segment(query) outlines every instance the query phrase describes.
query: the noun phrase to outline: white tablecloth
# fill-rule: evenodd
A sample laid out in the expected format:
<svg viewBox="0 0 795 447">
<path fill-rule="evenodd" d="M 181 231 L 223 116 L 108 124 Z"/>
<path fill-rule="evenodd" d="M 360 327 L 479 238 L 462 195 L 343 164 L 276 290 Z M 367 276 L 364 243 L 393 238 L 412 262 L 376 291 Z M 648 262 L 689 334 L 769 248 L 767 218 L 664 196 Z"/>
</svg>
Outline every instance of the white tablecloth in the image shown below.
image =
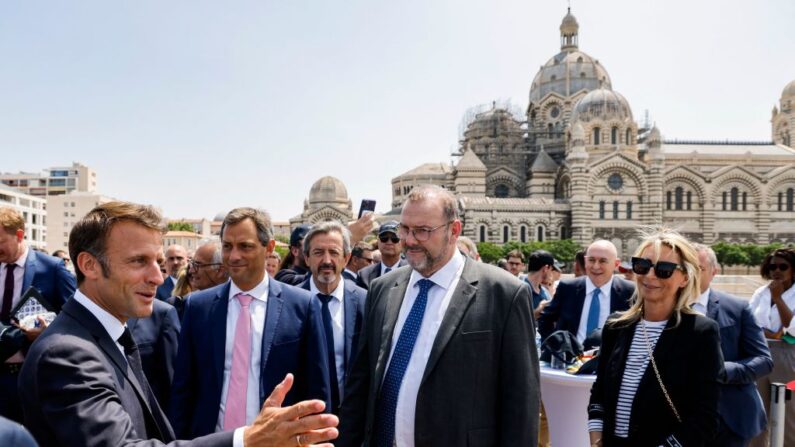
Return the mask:
<svg viewBox="0 0 795 447">
<path fill-rule="evenodd" d="M 541 392 L 549 427 L 551 447 L 586 447 L 590 445 L 587 427 L 587 407 L 590 396 L 590 390 L 596 375 L 571 375 L 562 370 L 552 369 L 546 366 L 541 366 Z"/>
</svg>

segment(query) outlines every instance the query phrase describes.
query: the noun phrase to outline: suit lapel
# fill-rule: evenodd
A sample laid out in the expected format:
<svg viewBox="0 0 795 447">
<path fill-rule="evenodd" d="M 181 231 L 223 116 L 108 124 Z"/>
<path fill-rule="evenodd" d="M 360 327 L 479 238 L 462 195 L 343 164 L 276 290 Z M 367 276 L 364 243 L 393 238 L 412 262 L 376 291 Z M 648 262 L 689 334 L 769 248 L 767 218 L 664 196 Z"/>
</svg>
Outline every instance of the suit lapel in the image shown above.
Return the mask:
<svg viewBox="0 0 795 447">
<path fill-rule="evenodd" d="M 610 313 L 612 314 L 618 310 L 618 305 L 621 299 L 623 299 L 622 295 L 623 289 L 622 285 L 618 278 L 614 278 L 612 284 L 611 288 L 610 305 Z"/>
<path fill-rule="evenodd" d="M 425 369 L 421 383 L 425 381 L 434 368 L 444 350 L 457 330 L 463 317 L 478 289 L 476 285 L 478 281 L 477 276 L 474 271 L 474 263 L 466 261 L 461 277 L 451 298 L 450 303 L 446 311 L 433 344 Z"/>
<path fill-rule="evenodd" d="M 228 309 L 228 297 L 232 282 L 228 281 L 218 292 L 213 301 L 210 311 L 209 320 L 210 318 L 210 336 L 215 378 L 215 385 L 219 395 L 220 395 L 223 382 L 223 371 L 225 359 L 226 329 L 226 324 Z"/>
<path fill-rule="evenodd" d="M 580 324 L 580 320 L 581 320 L 585 312 L 587 316 L 587 311 L 583 308 L 585 300 L 586 290 L 586 282 L 583 277 L 583 280 L 576 282 L 576 288 L 574 308 L 575 312 L 579 314 L 579 317 L 576 324 L 573 328 L 573 332 L 576 334 Z M 555 329 L 560 329 L 559 327 Z"/>
<path fill-rule="evenodd" d="M 344 335 L 345 339 L 344 348 L 344 358 L 346 363 L 343 370 L 347 372 L 350 365 L 348 361 L 352 352 L 352 342 L 354 333 L 357 314 L 358 298 L 354 293 L 350 285 L 346 283 L 343 302 L 344 310 Z"/>
<path fill-rule="evenodd" d="M 709 299 L 707 305 L 707 316 L 711 319 L 717 322 L 718 321 L 719 305 L 719 298 L 717 294 L 710 288 Z"/>
<path fill-rule="evenodd" d="M 266 307 L 266 313 L 263 331 L 263 338 L 261 348 L 261 369 L 260 374 L 261 380 L 264 375 L 267 365 L 269 352 L 273 342 L 278 327 L 280 315 L 282 311 L 284 300 L 281 295 L 282 289 L 281 284 L 274 280 L 268 280 L 269 289 Z M 259 393 L 264 397 L 264 389 Z"/>
<path fill-rule="evenodd" d="M 27 289 L 31 286 L 36 270 L 38 264 L 36 256 L 36 252 L 32 248 L 28 247 L 28 254 L 26 259 L 22 285 L 22 290 L 20 291 L 20 295 L 23 295 Z"/>
<path fill-rule="evenodd" d="M 375 376 L 379 389 L 382 382 L 386 364 L 389 358 L 392 341 L 392 337 L 402 302 L 404 298 L 410 277 L 411 270 L 407 268 L 407 271 L 401 273 L 385 295 L 383 306 L 385 307 L 384 318 L 382 325 L 379 350 Z"/>
</svg>

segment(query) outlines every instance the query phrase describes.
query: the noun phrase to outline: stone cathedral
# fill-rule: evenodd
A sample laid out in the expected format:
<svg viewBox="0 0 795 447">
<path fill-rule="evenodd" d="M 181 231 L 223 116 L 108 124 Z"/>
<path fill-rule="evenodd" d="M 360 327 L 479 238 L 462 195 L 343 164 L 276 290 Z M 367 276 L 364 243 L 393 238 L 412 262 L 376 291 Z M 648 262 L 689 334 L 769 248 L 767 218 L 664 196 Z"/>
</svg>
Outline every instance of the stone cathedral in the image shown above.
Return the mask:
<svg viewBox="0 0 795 447">
<path fill-rule="evenodd" d="M 398 214 L 408 192 L 418 184 L 434 183 L 453 191 L 458 198 L 464 222 L 464 234 L 476 241 L 503 243 L 510 241 L 526 242 L 570 238 L 584 245 L 599 237 L 613 241 L 625 257 L 639 245 L 638 227 L 662 224 L 677 229 L 693 240 L 703 242 L 795 242 L 795 108 L 795 80 L 786 85 L 772 114 L 772 142 L 680 141 L 663 139 L 660 129 L 637 123 L 627 100 L 613 86 L 606 68 L 596 59 L 579 49 L 577 19 L 569 12 L 560 25 L 560 51 L 542 66 L 531 83 L 527 111 L 520 117 L 499 105 L 475 115 L 466 126 L 453 163 L 426 163 L 392 179 L 392 214 Z"/>
</svg>

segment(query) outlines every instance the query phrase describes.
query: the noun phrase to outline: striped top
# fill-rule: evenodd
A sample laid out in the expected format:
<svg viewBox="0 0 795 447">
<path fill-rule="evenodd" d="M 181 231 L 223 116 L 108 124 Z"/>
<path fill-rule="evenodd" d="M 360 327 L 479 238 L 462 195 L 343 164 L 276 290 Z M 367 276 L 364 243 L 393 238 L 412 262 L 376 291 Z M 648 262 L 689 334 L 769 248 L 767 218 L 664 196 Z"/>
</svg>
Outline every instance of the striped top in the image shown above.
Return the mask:
<svg viewBox="0 0 795 447">
<path fill-rule="evenodd" d="M 627 438 L 632 406 L 638 386 L 649 364 L 649 358 L 642 326 L 645 322 L 646 331 L 651 349 L 653 351 L 660 336 L 668 321 L 651 322 L 644 320 L 636 326 L 631 345 L 627 357 L 626 364 L 619 392 L 616 408 L 614 436 Z M 593 419 L 588 421 L 589 431 L 603 431 L 603 420 Z"/>
</svg>

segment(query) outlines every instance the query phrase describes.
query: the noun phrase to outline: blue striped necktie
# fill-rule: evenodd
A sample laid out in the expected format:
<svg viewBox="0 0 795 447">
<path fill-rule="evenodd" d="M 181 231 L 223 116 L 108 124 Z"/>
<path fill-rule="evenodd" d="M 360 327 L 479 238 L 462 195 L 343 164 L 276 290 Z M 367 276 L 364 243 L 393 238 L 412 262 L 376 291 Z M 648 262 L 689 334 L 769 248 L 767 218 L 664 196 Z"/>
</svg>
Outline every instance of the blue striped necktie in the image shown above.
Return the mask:
<svg viewBox="0 0 795 447">
<path fill-rule="evenodd" d="M 595 288 L 593 292 L 592 299 L 589 308 L 586 331 L 586 338 L 595 330 L 597 329 L 599 324 L 600 308 L 600 299 L 599 297 L 601 292 L 599 288 Z"/>
<path fill-rule="evenodd" d="M 377 447 L 393 447 L 395 435 L 395 420 L 398 397 L 403 378 L 413 350 L 422 322 L 427 304 L 428 292 L 435 283 L 427 279 L 421 279 L 418 283 L 420 291 L 405 321 L 396 344 L 381 388 L 381 392 L 377 404 L 375 418 L 375 437 L 373 445 Z"/>
</svg>

